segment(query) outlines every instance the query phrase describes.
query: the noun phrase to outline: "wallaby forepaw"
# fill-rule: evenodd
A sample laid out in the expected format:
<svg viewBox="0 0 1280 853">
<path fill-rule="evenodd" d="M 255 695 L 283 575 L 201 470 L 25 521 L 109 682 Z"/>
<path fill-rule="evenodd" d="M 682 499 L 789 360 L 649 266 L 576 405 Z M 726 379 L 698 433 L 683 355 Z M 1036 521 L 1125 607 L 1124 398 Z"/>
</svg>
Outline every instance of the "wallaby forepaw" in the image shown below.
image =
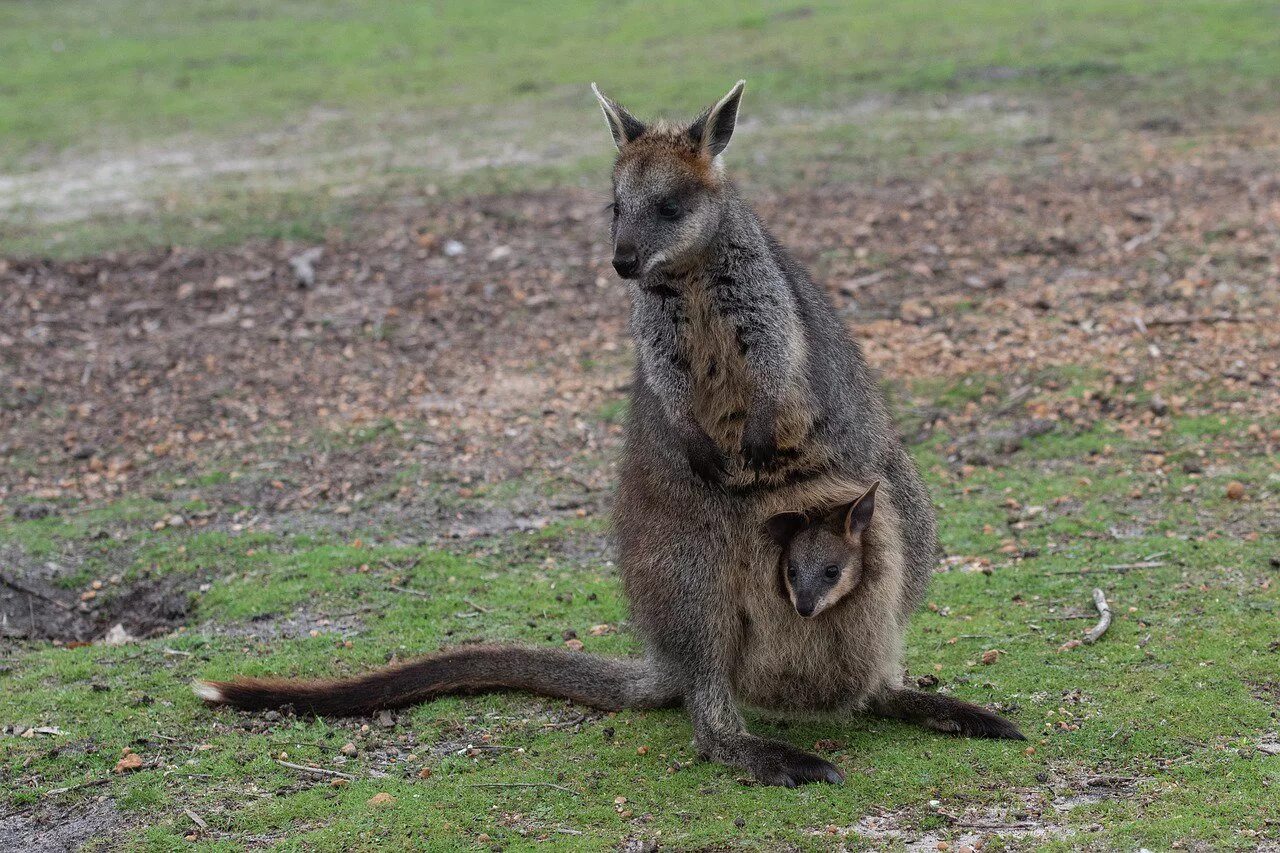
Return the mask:
<svg viewBox="0 0 1280 853">
<path fill-rule="evenodd" d="M 774 419 L 772 416 L 757 415 L 749 417 L 743 431 L 741 446 L 741 453 L 745 466 L 758 473 L 774 466 L 778 458 L 778 449 Z"/>
<path fill-rule="evenodd" d="M 700 439 L 690 443 L 686 450 L 688 461 L 691 469 L 698 478 L 709 485 L 718 485 L 722 483 L 727 473 L 727 461 L 717 445 L 709 436 L 703 435 Z"/>
<path fill-rule="evenodd" d="M 778 449 L 775 442 L 770 438 L 762 441 L 744 441 L 741 451 L 744 463 L 751 470 L 761 472 L 772 468 L 776 463 L 778 456 Z"/>
</svg>

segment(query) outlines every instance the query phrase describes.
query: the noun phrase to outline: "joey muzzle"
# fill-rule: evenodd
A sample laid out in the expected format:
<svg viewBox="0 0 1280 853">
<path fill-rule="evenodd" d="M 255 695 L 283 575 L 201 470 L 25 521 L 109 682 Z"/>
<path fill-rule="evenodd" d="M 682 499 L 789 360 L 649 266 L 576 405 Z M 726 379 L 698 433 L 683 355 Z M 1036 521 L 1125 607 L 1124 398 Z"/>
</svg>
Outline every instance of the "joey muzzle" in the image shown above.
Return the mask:
<svg viewBox="0 0 1280 853">
<path fill-rule="evenodd" d="M 813 616 L 818 605 L 818 598 L 814 596 L 800 594 L 796 596 L 794 603 L 795 608 L 800 617 L 809 618 Z"/>
</svg>

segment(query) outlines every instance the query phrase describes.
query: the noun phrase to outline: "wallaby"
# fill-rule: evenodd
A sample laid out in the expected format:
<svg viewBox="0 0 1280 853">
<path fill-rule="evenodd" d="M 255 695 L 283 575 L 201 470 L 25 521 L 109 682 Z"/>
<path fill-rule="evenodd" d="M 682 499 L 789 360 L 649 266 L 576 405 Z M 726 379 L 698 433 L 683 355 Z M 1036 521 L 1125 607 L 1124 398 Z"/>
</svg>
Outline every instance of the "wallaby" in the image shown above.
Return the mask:
<svg viewBox="0 0 1280 853">
<path fill-rule="evenodd" d="M 742 81 L 689 125 L 645 124 L 594 88 L 619 152 L 613 170 L 613 264 L 630 289 L 636 364 L 614 513 L 621 572 L 634 628 L 646 647 L 642 658 L 614 659 L 564 650 L 513 646 L 461 647 L 352 679 L 324 682 L 243 679 L 197 683 L 196 692 L 208 702 L 252 709 L 290 705 L 300 712 L 340 715 L 400 706 L 451 693 L 517 688 L 608 709 L 684 706 L 691 719 L 695 745 L 701 756 L 745 770 L 764 784 L 787 785 L 844 779 L 835 765 L 790 745 L 749 734 L 739 705 L 783 713 L 872 711 L 945 731 L 988 737 L 1022 738 L 1012 723 L 974 704 L 902 688 L 902 642 L 909 614 L 921 602 L 938 555 L 933 510 L 917 470 L 895 434 L 879 387 L 823 292 L 767 232 L 727 178 L 721 157 L 733 134 L 744 85 Z M 801 619 L 775 586 L 780 547 L 764 532 L 767 519 L 785 511 L 837 505 L 878 479 L 874 516 L 862 533 L 862 572 L 856 594 L 820 619 Z"/>
<path fill-rule="evenodd" d="M 862 577 L 863 569 L 862 535 L 873 517 L 875 492 L 879 486 L 878 480 L 855 500 L 815 514 L 791 512 L 777 514 L 766 522 L 766 531 L 780 548 L 779 577 L 781 589 L 802 618 L 815 618 L 841 601 L 856 589 Z"/>
</svg>

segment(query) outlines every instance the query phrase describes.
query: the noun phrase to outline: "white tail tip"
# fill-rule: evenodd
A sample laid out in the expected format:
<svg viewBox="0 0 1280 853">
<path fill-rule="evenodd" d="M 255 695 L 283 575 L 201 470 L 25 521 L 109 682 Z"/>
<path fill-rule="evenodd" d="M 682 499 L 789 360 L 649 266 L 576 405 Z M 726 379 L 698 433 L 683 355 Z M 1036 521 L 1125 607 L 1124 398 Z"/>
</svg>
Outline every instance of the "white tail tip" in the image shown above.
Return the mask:
<svg viewBox="0 0 1280 853">
<path fill-rule="evenodd" d="M 215 686 L 208 682 L 196 680 L 192 682 L 191 687 L 196 696 L 204 701 L 215 703 L 225 701 L 222 692 Z"/>
</svg>

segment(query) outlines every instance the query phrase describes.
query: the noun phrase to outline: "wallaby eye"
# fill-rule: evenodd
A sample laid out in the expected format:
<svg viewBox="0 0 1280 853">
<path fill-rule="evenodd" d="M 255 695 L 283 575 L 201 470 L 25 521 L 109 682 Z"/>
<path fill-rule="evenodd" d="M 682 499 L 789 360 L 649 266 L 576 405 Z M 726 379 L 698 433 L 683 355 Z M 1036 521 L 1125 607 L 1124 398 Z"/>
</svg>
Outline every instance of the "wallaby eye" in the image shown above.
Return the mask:
<svg viewBox="0 0 1280 853">
<path fill-rule="evenodd" d="M 611 213 L 614 220 L 618 219 L 620 215 L 620 210 L 618 205 L 616 202 L 612 202 L 606 207 Z"/>
<path fill-rule="evenodd" d="M 835 565 L 830 565 L 824 568 L 824 576 L 828 582 L 833 582 L 839 577 L 840 573 L 839 567 Z"/>
<path fill-rule="evenodd" d="M 679 205 L 673 199 L 665 199 L 659 203 L 657 210 L 659 216 L 664 219 L 669 220 L 675 220 L 681 217 L 682 211 Z"/>
<path fill-rule="evenodd" d="M 796 580 L 797 576 L 797 570 L 794 564 L 788 565 L 787 573 L 787 577 L 792 581 Z"/>
</svg>

